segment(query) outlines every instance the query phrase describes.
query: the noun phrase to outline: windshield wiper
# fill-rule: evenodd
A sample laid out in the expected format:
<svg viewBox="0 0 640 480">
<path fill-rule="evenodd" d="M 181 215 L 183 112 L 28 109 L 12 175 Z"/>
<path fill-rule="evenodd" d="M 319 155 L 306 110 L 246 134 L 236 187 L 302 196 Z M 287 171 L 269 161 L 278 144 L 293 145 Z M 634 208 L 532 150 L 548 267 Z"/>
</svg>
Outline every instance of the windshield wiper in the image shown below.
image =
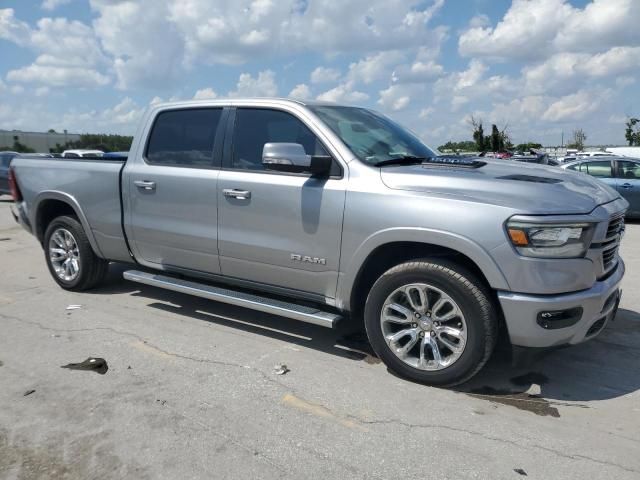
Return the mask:
<svg viewBox="0 0 640 480">
<path fill-rule="evenodd" d="M 373 164 L 376 167 L 380 167 L 390 165 L 408 165 L 421 164 L 429 158 L 425 157 L 421 157 L 409 155 L 408 155 L 382 160 Z"/>
</svg>

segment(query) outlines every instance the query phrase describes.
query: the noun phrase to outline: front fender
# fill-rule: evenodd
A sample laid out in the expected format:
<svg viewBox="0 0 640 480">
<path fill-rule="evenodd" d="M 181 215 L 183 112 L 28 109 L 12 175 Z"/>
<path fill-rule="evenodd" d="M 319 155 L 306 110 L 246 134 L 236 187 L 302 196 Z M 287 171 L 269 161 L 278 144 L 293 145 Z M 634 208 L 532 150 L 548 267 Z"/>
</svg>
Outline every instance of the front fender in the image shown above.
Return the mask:
<svg viewBox="0 0 640 480">
<path fill-rule="evenodd" d="M 360 272 L 368 257 L 378 248 L 384 245 L 396 242 L 407 242 L 422 243 L 426 246 L 434 245 L 450 249 L 462 254 L 471 259 L 482 272 L 493 289 L 510 290 L 507 280 L 497 264 L 484 248 L 469 238 L 449 232 L 431 229 L 414 227 L 400 227 L 383 230 L 375 233 L 368 237 L 356 250 L 347 264 L 341 265 L 336 296 L 336 307 L 350 311 L 350 304 L 351 294 Z M 425 250 L 425 257 L 430 253 Z"/>
<path fill-rule="evenodd" d="M 89 223 L 85 214 L 77 201 L 71 194 L 59 191 L 52 190 L 40 192 L 35 198 L 33 204 L 30 210 L 29 220 L 34 229 L 34 233 L 40 242 L 43 242 L 44 232 L 39 221 L 39 217 L 43 203 L 48 200 L 56 200 L 65 203 L 71 207 L 78 218 L 96 255 L 101 258 L 105 258 L 104 257 L 96 241 Z"/>
</svg>

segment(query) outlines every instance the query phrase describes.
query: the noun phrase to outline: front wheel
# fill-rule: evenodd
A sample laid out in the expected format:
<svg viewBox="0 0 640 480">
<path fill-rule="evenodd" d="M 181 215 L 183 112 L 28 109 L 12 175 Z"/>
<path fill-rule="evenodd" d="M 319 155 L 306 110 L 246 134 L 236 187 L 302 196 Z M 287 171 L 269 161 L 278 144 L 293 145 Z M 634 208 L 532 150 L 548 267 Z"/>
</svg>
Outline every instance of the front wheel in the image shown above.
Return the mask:
<svg viewBox="0 0 640 480">
<path fill-rule="evenodd" d="M 85 233 L 83 228 L 78 219 L 72 216 L 62 216 L 53 220 L 48 226 L 45 233 L 43 243 L 47 265 L 54 280 L 64 289 L 77 291 L 88 290 L 98 285 L 104 278 L 108 269 L 108 262 L 96 256 Z"/>
<path fill-rule="evenodd" d="M 442 386 L 451 386 L 465 382 L 477 373 L 490 357 L 497 339 L 497 315 L 486 287 L 472 274 L 462 267 L 445 259 L 435 258 L 408 262 L 395 266 L 383 274 L 372 287 L 365 306 L 365 325 L 370 342 L 375 352 L 392 371 L 402 376 L 421 383 Z"/>
</svg>

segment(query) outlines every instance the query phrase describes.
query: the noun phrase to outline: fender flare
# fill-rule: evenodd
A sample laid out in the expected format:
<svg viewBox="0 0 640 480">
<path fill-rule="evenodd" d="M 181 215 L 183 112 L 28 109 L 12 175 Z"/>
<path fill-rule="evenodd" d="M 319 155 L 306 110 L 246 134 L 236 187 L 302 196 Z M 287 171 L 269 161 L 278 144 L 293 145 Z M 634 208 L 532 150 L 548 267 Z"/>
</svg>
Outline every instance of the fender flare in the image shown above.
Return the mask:
<svg viewBox="0 0 640 480">
<path fill-rule="evenodd" d="M 380 231 L 373 234 L 363 241 L 354 253 L 345 268 L 341 268 L 336 295 L 337 307 L 347 310 L 351 310 L 351 294 L 362 268 L 371 254 L 378 248 L 387 244 L 399 242 L 406 242 L 421 243 L 427 245 L 434 245 L 453 250 L 464 255 L 474 262 L 482 272 L 493 289 L 509 290 L 509 285 L 502 271 L 494 260 L 485 249 L 469 238 L 449 232 L 417 227 L 398 227 Z M 428 255 L 428 251 L 424 253 Z"/>
<path fill-rule="evenodd" d="M 55 200 L 63 202 L 71 207 L 78 218 L 96 255 L 101 258 L 105 258 L 104 257 L 96 241 L 89 223 L 86 216 L 76 199 L 67 193 L 59 191 L 50 190 L 41 192 L 37 195 L 34 201 L 30 221 L 34 228 L 34 234 L 42 244 L 44 233 L 40 226 L 39 217 L 41 210 L 42 203 L 50 200 Z"/>
</svg>

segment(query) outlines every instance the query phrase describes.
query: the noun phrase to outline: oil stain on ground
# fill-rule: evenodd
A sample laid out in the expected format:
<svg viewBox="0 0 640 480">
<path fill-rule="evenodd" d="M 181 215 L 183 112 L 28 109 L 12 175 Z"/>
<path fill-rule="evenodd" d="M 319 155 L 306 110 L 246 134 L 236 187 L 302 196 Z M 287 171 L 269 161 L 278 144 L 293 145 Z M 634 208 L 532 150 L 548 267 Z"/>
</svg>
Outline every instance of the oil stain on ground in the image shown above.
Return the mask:
<svg viewBox="0 0 640 480">
<path fill-rule="evenodd" d="M 496 389 L 492 387 L 487 386 L 472 390 L 467 394 L 475 397 L 480 398 L 496 403 L 510 406 L 542 416 L 549 416 L 559 418 L 560 416 L 557 408 L 547 400 L 539 396 L 526 393 L 527 392 L 513 392 L 508 390 Z"/>
<path fill-rule="evenodd" d="M 108 370 L 108 365 L 105 359 L 101 358 L 93 358 L 91 357 L 80 363 L 70 363 L 61 367 L 72 370 L 76 370 L 93 371 L 99 374 L 104 375 Z"/>
</svg>

